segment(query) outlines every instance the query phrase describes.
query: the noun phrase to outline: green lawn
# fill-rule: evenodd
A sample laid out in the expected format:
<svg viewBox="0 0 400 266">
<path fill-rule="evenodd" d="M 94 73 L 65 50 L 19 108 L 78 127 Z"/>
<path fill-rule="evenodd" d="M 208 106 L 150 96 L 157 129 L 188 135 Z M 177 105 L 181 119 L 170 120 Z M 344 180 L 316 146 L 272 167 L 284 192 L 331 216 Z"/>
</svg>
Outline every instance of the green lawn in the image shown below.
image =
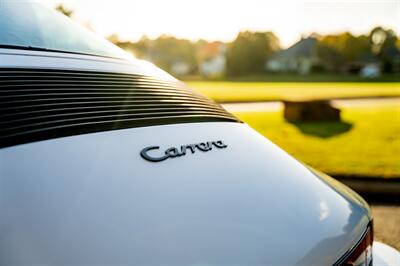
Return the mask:
<svg viewBox="0 0 400 266">
<path fill-rule="evenodd" d="M 347 108 L 342 109 L 342 123 L 306 123 L 294 125 L 284 121 L 282 112 L 267 112 L 237 113 L 236 115 L 292 155 L 314 167 L 331 175 L 340 176 L 391 177 L 400 177 L 400 107 L 396 106 L 379 107 Z"/>
<path fill-rule="evenodd" d="M 368 83 L 356 82 L 352 83 L 338 82 L 340 83 L 331 82 L 305 83 L 283 82 L 236 82 L 214 81 L 192 81 L 186 82 L 190 87 L 195 89 L 207 96 L 219 102 L 233 102 L 256 101 L 281 100 L 283 99 L 290 100 L 313 99 L 340 98 L 375 97 L 396 96 L 400 96 L 400 82 Z"/>
</svg>

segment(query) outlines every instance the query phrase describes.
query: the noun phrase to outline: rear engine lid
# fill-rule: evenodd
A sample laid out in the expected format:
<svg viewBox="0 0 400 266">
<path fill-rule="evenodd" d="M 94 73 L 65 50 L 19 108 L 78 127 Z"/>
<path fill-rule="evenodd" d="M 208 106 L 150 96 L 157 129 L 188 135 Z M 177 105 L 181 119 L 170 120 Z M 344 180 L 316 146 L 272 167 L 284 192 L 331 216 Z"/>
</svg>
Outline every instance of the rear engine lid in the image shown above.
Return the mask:
<svg viewBox="0 0 400 266">
<path fill-rule="evenodd" d="M 273 144 L 244 124 L 232 122 L 205 122 L 144 127 L 85 134 L 8 147 L 0 150 L 0 264 L 27 264 L 76 265 L 81 264 L 228 265 L 304 264 L 311 265 L 331 265 L 355 245 L 367 227 L 370 218 L 362 202 L 350 196 L 344 196 L 310 171 Z M 159 146 L 146 152 L 155 159 L 169 154 L 167 159 L 156 162 L 146 160 L 141 154 L 144 148 Z M 187 147 L 184 155 L 171 156 L 182 150 L 182 146 Z"/>
</svg>

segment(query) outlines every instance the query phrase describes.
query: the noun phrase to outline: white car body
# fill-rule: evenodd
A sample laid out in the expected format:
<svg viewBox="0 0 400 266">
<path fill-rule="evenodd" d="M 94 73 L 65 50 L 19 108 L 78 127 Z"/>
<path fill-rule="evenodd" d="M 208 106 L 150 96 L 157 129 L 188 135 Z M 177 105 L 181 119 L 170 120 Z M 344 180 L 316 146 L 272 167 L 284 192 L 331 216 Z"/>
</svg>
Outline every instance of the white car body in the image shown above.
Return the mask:
<svg viewBox="0 0 400 266">
<path fill-rule="evenodd" d="M 371 224 L 372 217 L 368 206 L 362 198 L 340 183 L 303 165 L 244 123 L 233 121 L 203 121 L 153 124 L 79 133 L 75 132 L 62 135 L 44 135 L 37 139 L 28 139 L 29 133 L 22 131 L 15 136 L 4 137 L 0 154 L 0 265 L 230 265 L 336 265 L 354 250 Z M 138 75 L 178 84 L 177 80 L 149 63 L 134 59 L 128 60 L 108 58 L 99 56 L 2 48 L 0 52 L 0 73 L 53 70 Z M 400 265 L 400 256 L 397 250 L 376 242 L 373 249 L 373 265 Z M 162 161 L 152 162 L 143 157 L 143 148 L 160 147 L 144 153 L 153 158 L 161 158 L 169 148 L 176 147 Z M 187 148 L 185 154 L 175 154 L 183 146 Z M 0 83 L 0 92 L 6 91 L 8 85 Z M 2 117 L 1 124 L 14 122 Z M 7 95 L 0 104 L 5 104 Z"/>
</svg>

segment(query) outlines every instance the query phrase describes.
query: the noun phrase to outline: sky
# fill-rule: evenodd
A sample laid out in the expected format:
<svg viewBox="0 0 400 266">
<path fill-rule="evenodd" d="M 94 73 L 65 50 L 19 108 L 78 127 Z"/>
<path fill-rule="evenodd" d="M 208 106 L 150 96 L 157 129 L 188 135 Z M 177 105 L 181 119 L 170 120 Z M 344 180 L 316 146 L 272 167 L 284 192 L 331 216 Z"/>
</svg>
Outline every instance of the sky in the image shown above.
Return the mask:
<svg viewBox="0 0 400 266">
<path fill-rule="evenodd" d="M 89 24 L 99 34 L 106 36 L 116 33 L 123 40 L 130 40 L 135 41 L 144 35 L 154 39 L 162 34 L 166 34 L 193 40 L 199 39 L 229 41 L 233 40 L 239 31 L 243 30 L 262 31 L 272 31 L 279 37 L 282 47 L 288 47 L 302 37 L 315 32 L 322 34 L 334 33 L 349 31 L 356 35 L 368 33 L 372 28 L 379 25 L 394 30 L 400 36 L 400 0 L 320 0 L 316 1 L 304 0 L 186 0 L 54 0 L 43 0 L 47 4 L 53 6 L 61 3 L 74 10 L 74 17 L 79 21 Z"/>
</svg>

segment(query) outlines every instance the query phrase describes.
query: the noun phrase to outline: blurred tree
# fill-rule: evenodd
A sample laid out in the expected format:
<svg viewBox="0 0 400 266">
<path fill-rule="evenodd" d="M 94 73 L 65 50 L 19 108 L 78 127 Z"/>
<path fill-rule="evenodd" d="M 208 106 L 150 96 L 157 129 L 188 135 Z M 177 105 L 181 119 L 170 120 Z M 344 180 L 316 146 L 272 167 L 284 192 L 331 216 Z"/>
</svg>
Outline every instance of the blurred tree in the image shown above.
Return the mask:
<svg viewBox="0 0 400 266">
<path fill-rule="evenodd" d="M 89 21 L 85 21 L 75 20 L 74 15 L 74 10 L 68 8 L 61 4 L 59 4 L 59 5 L 55 7 L 55 11 L 56 10 L 64 15 L 69 17 L 77 22 L 88 29 L 89 30 L 93 32 L 96 32 L 94 28 L 92 26 Z"/>
<path fill-rule="evenodd" d="M 73 13 L 73 10 L 71 9 L 66 8 L 64 5 L 60 4 L 54 8 L 61 13 L 69 17 L 72 17 Z"/>
<path fill-rule="evenodd" d="M 197 65 L 195 45 L 191 42 L 189 40 L 179 39 L 171 36 L 163 35 L 153 41 L 151 47 L 151 52 L 150 57 L 152 61 L 162 68 L 168 71 L 177 72 L 173 70 L 174 66 L 181 65 L 187 65 L 188 69 L 188 72 L 195 72 L 197 69 Z"/>
<path fill-rule="evenodd" d="M 226 74 L 231 76 L 236 75 L 254 74 L 261 73 L 265 70 L 265 65 L 266 61 L 271 54 L 279 49 L 279 39 L 271 32 L 254 32 L 247 31 L 243 32 L 240 32 L 237 37 L 228 47 L 226 55 Z"/>
<path fill-rule="evenodd" d="M 375 27 L 371 32 L 369 36 L 372 46 L 372 50 L 380 59 L 382 63 L 383 67 L 383 71 L 389 73 L 394 71 L 400 64 L 400 50 L 397 46 L 398 39 L 394 31 L 390 29 L 386 30 L 381 27 Z"/>
<path fill-rule="evenodd" d="M 127 42 L 116 42 L 117 45 L 126 50 L 134 53 L 137 58 L 144 59 L 151 61 L 166 71 L 173 72 L 178 75 L 184 73 L 176 73 L 179 72 L 188 72 L 184 74 L 188 74 L 195 73 L 198 69 L 196 54 L 196 44 L 188 40 L 182 39 L 178 39 L 174 37 L 166 35 L 163 35 L 153 40 L 144 35 L 137 43 Z"/>
<path fill-rule="evenodd" d="M 151 59 L 151 57 L 152 51 L 151 53 L 152 46 L 152 42 L 145 34 L 140 40 L 133 45 L 133 47 L 132 47 L 137 57 L 143 59 Z"/>
<path fill-rule="evenodd" d="M 146 37 L 148 36 L 144 36 L 137 42 L 123 41 L 119 41 L 119 36 L 118 38 L 114 38 L 113 36 L 114 34 L 107 39 L 112 42 L 121 48 L 135 55 L 135 57 L 142 59 L 147 59 L 147 60 L 151 59 L 146 55 L 148 54 L 151 47 L 150 40 Z"/>
<path fill-rule="evenodd" d="M 368 36 L 363 35 L 359 36 L 353 36 L 350 32 L 346 32 L 336 35 L 329 35 L 325 36 L 320 39 L 320 47 L 325 47 L 322 49 L 326 49 L 329 47 L 333 51 L 342 57 L 342 60 L 349 62 L 359 60 L 363 57 L 371 53 L 371 45 Z"/>
<path fill-rule="evenodd" d="M 326 71 L 334 72 L 338 72 L 344 64 L 345 60 L 341 53 L 330 45 L 327 44 L 323 42 L 318 42 L 316 48 L 316 55 L 319 60 L 319 64 L 322 69 Z"/>
<path fill-rule="evenodd" d="M 195 42 L 166 35 L 161 36 L 156 39 L 149 39 L 146 35 L 136 42 L 121 42 L 117 34 L 112 34 L 108 39 L 127 51 L 132 52 L 136 57 L 151 61 L 166 70 L 178 75 L 193 74 L 198 74 L 200 67 L 206 61 L 211 60 L 218 54 L 226 57 L 226 76 L 257 74 L 264 72 L 266 62 L 271 55 L 279 50 L 279 39 L 271 32 L 252 32 L 246 31 L 239 33 L 233 42 L 226 44 L 219 42 L 211 43 L 201 39 Z M 325 36 L 314 33 L 310 36 L 318 40 L 315 51 L 317 62 L 313 69 L 320 71 L 338 72 L 342 70 L 358 73 L 361 68 L 369 64 L 382 65 L 385 72 L 400 71 L 400 41 L 393 31 L 377 27 L 368 35 L 355 36 L 348 32 Z M 222 44 L 224 53 L 216 52 Z"/>
<path fill-rule="evenodd" d="M 116 33 L 114 33 L 112 34 L 107 37 L 106 38 L 106 39 L 115 44 L 120 43 L 120 38 L 118 34 Z"/>
</svg>

